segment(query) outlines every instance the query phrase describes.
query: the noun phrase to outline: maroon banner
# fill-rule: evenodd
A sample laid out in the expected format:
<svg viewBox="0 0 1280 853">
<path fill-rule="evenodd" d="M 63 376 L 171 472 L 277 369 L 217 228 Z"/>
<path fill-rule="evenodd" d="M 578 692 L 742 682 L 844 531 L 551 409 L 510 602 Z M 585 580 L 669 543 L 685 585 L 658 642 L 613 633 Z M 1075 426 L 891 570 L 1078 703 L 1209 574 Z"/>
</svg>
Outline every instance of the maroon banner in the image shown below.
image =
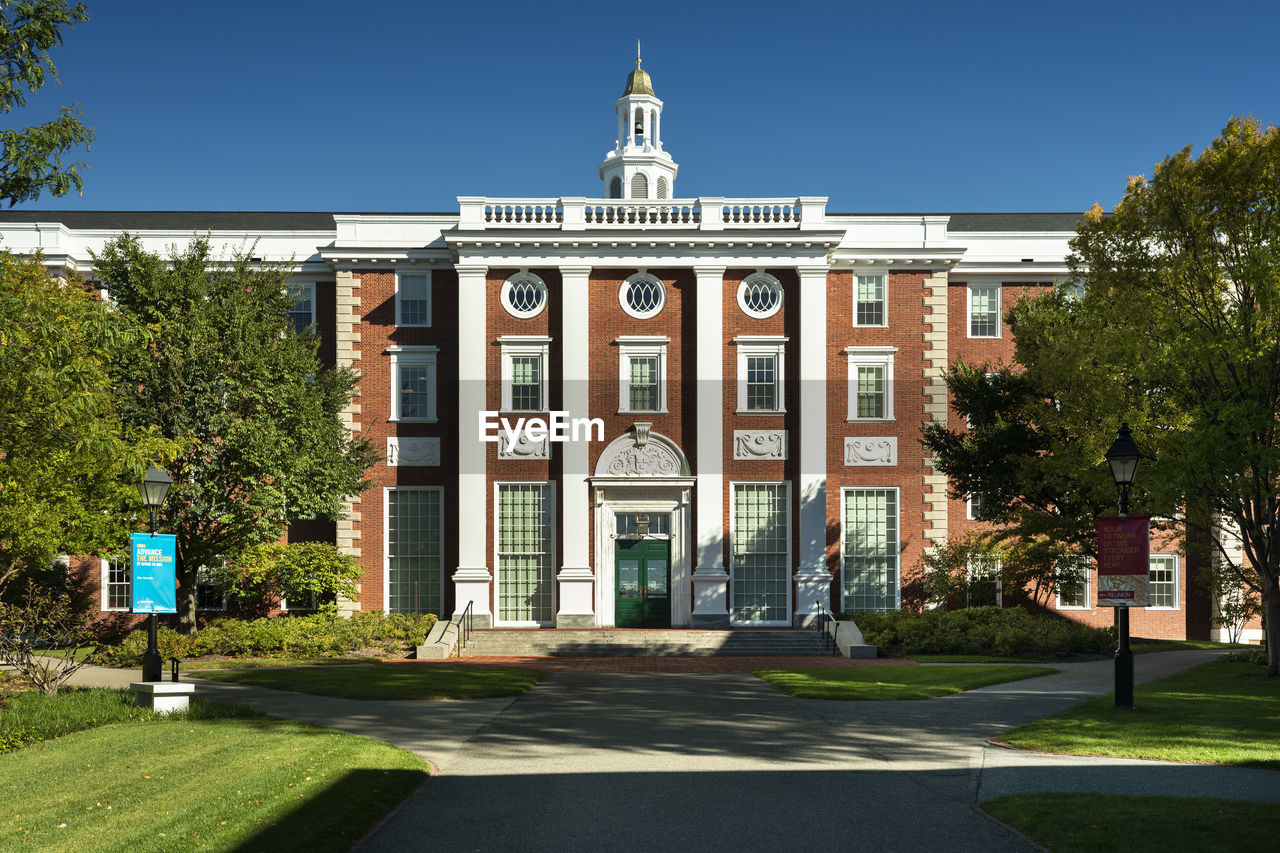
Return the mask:
<svg viewBox="0 0 1280 853">
<path fill-rule="evenodd" d="M 1098 540 L 1098 583 L 1097 602 L 1099 606 L 1148 606 L 1149 554 L 1149 535 L 1150 517 L 1145 515 L 1131 515 L 1124 517 L 1100 517 L 1097 524 Z"/>
</svg>

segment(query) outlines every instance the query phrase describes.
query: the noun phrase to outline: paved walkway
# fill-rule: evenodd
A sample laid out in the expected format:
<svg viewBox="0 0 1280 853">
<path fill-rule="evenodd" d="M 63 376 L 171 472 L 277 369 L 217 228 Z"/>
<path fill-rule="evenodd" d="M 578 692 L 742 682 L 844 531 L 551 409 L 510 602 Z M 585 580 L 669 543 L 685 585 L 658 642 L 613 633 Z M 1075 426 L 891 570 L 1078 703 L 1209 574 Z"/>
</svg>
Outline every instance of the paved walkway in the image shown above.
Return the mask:
<svg viewBox="0 0 1280 853">
<path fill-rule="evenodd" d="M 984 739 L 1112 689 L 1112 662 L 1061 663 L 1057 675 L 994 686 L 927 702 L 831 702 L 791 699 L 743 672 L 600 672 L 560 669 L 522 698 L 463 702 L 362 702 L 202 681 L 200 694 L 253 703 L 268 713 L 381 738 L 428 758 L 440 771 L 366 840 L 362 850 L 462 849 L 467 850 L 749 850 L 810 846 L 889 851 L 932 849 L 998 851 L 1031 849 L 1027 843 L 974 812 L 973 803 L 1004 794 L 1039 790 L 1204 795 L 1280 803 L 1280 773 L 1262 770 L 1022 753 L 988 745 Z M 1215 653 L 1190 651 L 1139 656 L 1136 669 L 1138 683 L 1162 678 L 1213 658 Z"/>
</svg>

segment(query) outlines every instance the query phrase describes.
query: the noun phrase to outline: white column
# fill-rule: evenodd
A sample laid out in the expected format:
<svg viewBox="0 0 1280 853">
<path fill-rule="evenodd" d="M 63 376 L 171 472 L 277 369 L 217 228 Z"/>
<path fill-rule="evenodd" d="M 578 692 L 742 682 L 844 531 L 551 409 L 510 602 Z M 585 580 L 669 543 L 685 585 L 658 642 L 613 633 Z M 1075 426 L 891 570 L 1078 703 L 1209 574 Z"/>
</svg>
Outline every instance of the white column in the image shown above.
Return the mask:
<svg viewBox="0 0 1280 853">
<path fill-rule="evenodd" d="M 723 316 L 722 312 L 724 267 L 695 267 L 697 324 L 696 341 L 696 455 L 697 463 L 696 480 L 694 602 L 692 621 L 693 627 L 728 627 L 728 576 L 724 566 L 724 479 L 723 475 L 724 441 Z"/>
<path fill-rule="evenodd" d="M 489 604 L 492 575 L 488 566 L 487 496 L 486 451 L 489 445 L 479 440 L 478 429 L 479 413 L 486 409 L 486 342 L 488 338 L 486 320 L 486 267 L 482 265 L 460 265 L 456 268 L 458 275 L 458 463 L 459 467 L 458 484 L 459 503 L 455 527 L 458 536 L 459 564 L 453 576 L 456 597 L 455 614 L 461 614 L 469 603 L 473 604 L 473 613 L 478 627 L 488 627 L 493 623 Z"/>
<path fill-rule="evenodd" d="M 799 450 L 800 454 L 799 511 L 800 530 L 796 582 L 795 623 L 800 626 L 814 619 L 819 603 L 829 608 L 831 576 L 826 564 L 827 515 L 826 510 L 826 433 L 827 393 L 826 370 L 827 343 L 826 322 L 827 267 L 799 267 L 800 289 L 799 378 L 800 386 Z"/>
<path fill-rule="evenodd" d="M 560 509 L 563 540 L 561 547 L 563 563 L 557 576 L 559 587 L 559 608 L 556 619 L 557 628 L 595 627 L 596 619 L 593 609 L 593 576 L 590 564 L 590 510 L 588 481 L 589 443 L 584 440 L 559 443 L 562 466 Z M 588 283 L 590 267 L 561 267 L 562 285 L 562 404 L 571 423 L 573 418 L 589 418 L 589 302 Z"/>
</svg>

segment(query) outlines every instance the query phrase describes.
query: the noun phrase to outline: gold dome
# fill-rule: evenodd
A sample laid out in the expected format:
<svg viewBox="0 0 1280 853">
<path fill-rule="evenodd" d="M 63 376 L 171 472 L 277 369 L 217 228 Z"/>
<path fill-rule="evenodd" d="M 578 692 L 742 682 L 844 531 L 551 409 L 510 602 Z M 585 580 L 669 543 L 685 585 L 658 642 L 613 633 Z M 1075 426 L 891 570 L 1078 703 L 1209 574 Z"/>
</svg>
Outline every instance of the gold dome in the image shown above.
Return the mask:
<svg viewBox="0 0 1280 853">
<path fill-rule="evenodd" d="M 630 95 L 647 95 L 656 97 L 651 82 L 650 75 L 640 67 L 640 59 L 637 57 L 636 68 L 629 73 L 622 97 Z"/>
</svg>

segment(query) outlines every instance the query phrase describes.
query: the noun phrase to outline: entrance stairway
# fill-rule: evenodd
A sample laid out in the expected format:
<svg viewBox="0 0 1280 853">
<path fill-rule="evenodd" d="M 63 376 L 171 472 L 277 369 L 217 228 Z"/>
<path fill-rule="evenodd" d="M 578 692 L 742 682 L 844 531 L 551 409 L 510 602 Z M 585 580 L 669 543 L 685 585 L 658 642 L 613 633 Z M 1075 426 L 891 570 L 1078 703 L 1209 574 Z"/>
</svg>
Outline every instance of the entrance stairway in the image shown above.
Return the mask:
<svg viewBox="0 0 1280 853">
<path fill-rule="evenodd" d="M 463 656 L 578 656 L 582 657 L 635 656 L 832 656 L 832 645 L 814 630 L 765 629 L 710 630 L 704 629 L 589 629 L 579 630 L 519 629 L 487 629 L 475 631 L 467 641 Z"/>
</svg>

